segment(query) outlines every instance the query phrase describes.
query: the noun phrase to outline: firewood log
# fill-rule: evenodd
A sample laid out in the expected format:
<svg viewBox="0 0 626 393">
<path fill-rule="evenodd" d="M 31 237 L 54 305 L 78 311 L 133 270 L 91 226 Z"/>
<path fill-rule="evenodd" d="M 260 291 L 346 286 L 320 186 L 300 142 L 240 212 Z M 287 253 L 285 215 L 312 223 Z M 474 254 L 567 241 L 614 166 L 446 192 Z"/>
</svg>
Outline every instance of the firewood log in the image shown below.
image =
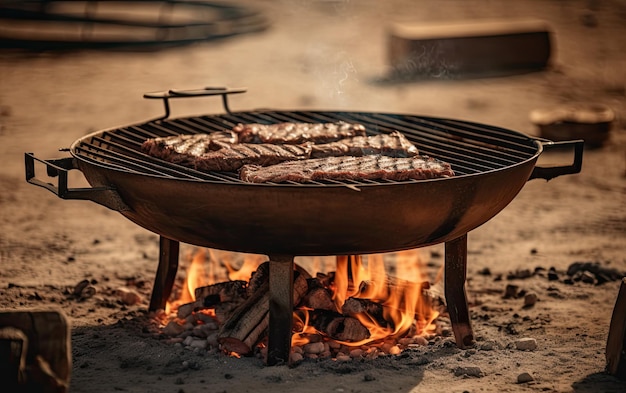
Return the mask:
<svg viewBox="0 0 626 393">
<path fill-rule="evenodd" d="M 342 341 L 353 342 L 360 341 L 364 339 L 369 338 L 370 334 L 368 329 L 356 318 L 344 316 L 336 312 L 324 310 L 311 310 L 309 313 L 309 324 L 319 331 L 334 339 Z"/>
<path fill-rule="evenodd" d="M 607 371 L 622 380 L 626 380 L 626 278 L 623 277 L 612 316 L 607 342 L 606 351 Z"/>
<path fill-rule="evenodd" d="M 196 288 L 195 293 L 196 302 L 206 308 L 210 308 L 220 303 L 229 302 L 242 302 L 247 296 L 247 285 L 246 281 L 240 280 L 234 280 L 217 283 L 207 286 Z"/>
<path fill-rule="evenodd" d="M 384 315 L 384 306 L 381 304 L 368 299 L 354 298 L 347 298 L 342 307 L 342 314 L 348 316 L 353 316 L 360 313 L 366 313 L 372 318 L 381 326 L 387 326 L 392 321 L 386 321 Z"/>
<path fill-rule="evenodd" d="M 20 388 L 15 391 L 42 392 L 40 393 L 57 392 L 62 393 L 67 391 L 69 387 L 71 368 L 70 330 L 66 318 L 61 312 L 55 311 L 8 311 L 0 312 L 0 329 L 3 333 L 2 344 L 2 357 L 0 365 L 4 376 L 5 370 L 15 366 L 14 362 L 8 358 L 4 357 L 7 353 L 15 355 L 22 352 L 16 350 L 15 345 L 26 344 L 21 350 L 26 351 L 25 364 L 25 378 L 10 371 L 8 372 L 18 379 L 6 381 L 3 377 L 4 388 L 10 389 L 9 384 L 14 383 L 19 384 Z M 9 344 L 9 348 L 4 344 Z M 18 332 L 22 332 L 21 336 Z"/>
<path fill-rule="evenodd" d="M 265 275 L 266 282 L 259 286 L 260 281 L 256 283 L 257 288 L 253 295 L 248 298 L 236 308 L 228 319 L 223 324 L 218 334 L 218 340 L 222 349 L 228 352 L 235 352 L 241 355 L 250 355 L 253 349 L 267 334 L 267 329 L 269 325 L 269 275 Z M 307 282 L 304 276 L 296 271 L 294 274 L 294 283 L 293 300 L 294 304 L 298 304 L 308 289 Z"/>
<path fill-rule="evenodd" d="M 269 260 L 261 264 L 257 267 L 256 271 L 252 273 L 251 277 L 248 284 L 248 290 L 247 288 L 248 298 L 254 294 L 269 281 Z"/>
<path fill-rule="evenodd" d="M 337 311 L 336 306 L 332 299 L 332 293 L 328 289 L 319 287 L 315 287 L 308 290 L 302 300 L 301 305 L 302 306 L 312 309 L 316 309 L 333 311 Z"/>
</svg>

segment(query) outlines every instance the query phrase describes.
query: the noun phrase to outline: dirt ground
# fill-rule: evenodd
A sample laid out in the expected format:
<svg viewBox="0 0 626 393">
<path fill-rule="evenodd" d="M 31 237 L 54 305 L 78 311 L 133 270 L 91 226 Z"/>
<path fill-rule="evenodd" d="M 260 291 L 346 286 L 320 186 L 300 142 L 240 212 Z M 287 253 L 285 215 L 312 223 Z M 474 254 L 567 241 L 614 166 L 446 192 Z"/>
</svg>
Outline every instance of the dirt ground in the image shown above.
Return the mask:
<svg viewBox="0 0 626 393">
<path fill-rule="evenodd" d="M 256 2 L 273 20 L 269 31 L 216 42 L 149 52 L 0 53 L 0 308 L 13 310 L 60 309 L 72 323 L 72 392 L 419 392 L 625 392 L 626 384 L 605 373 L 605 351 L 608 329 L 619 286 L 618 279 L 599 284 L 568 279 L 567 270 L 575 262 L 599 262 L 600 268 L 626 272 L 626 54 L 626 3 L 620 0 L 576 1 L 543 0 L 529 1 L 292 1 Z M 190 350 L 153 337 L 147 331 L 147 305 L 157 265 L 158 237 L 94 202 L 63 200 L 24 181 L 24 151 L 46 160 L 68 155 L 58 151 L 88 132 L 143 121 L 161 114 L 160 103 L 141 99 L 143 92 L 205 86 L 247 87 L 248 93 L 231 98 L 231 109 L 336 109 L 409 113 L 484 122 L 538 136 L 528 114 L 534 109 L 574 101 L 606 104 L 617 113 L 609 141 L 600 149 L 586 150 L 581 174 L 528 182 L 513 202 L 494 218 L 469 234 L 468 291 L 477 346 L 464 350 L 456 348 L 449 337 L 434 341 L 428 347 L 374 360 L 345 362 L 307 360 L 294 367 L 265 367 L 258 358 L 236 358 Z M 442 22 L 524 17 L 544 19 L 553 28 L 555 45 L 551 67 L 546 71 L 507 77 L 458 80 L 439 79 L 390 84 L 376 83 L 388 73 L 386 29 L 391 21 Z M 221 112 L 221 103 L 214 98 L 175 102 L 175 115 Z M 113 290 L 128 285 L 142 294 L 144 300 L 136 306 L 121 306 Z M 523 298 L 503 298 L 509 283 L 539 296 L 534 307 L 523 308 Z M 91 280 L 97 296 L 79 302 L 67 293 L 83 279 Z M 432 281 L 442 262 L 442 245 L 424 250 Z M 521 338 L 535 338 L 538 347 L 528 352 L 516 349 L 515 342 Z M 572 154 L 552 154 L 544 160 L 568 161 Z M 518 384 L 518 375 L 529 373 L 533 381 Z M 70 179 L 77 188 L 85 182 L 78 173 Z M 510 273 L 526 269 L 533 274 L 525 278 Z M 554 268 L 558 279 L 549 280 L 548 269 Z"/>
</svg>

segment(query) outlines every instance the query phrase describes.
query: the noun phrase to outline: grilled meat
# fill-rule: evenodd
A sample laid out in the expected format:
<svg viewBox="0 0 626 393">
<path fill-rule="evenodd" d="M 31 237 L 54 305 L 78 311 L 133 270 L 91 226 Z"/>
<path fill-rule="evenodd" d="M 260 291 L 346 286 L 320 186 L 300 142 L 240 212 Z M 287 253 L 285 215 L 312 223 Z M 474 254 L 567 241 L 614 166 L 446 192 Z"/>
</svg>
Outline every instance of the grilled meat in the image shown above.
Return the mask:
<svg viewBox="0 0 626 393">
<path fill-rule="evenodd" d="M 238 135 L 238 142 L 243 143 L 262 143 L 285 144 L 299 144 L 307 142 L 316 143 L 328 143 L 356 136 L 365 136 L 366 134 L 364 126 L 360 124 L 350 123 L 340 121 L 333 123 L 281 123 L 268 125 L 255 123 L 249 124 L 239 124 L 231 130 Z"/>
<path fill-rule="evenodd" d="M 181 135 L 165 137 L 153 138 L 144 141 L 141 147 L 142 152 L 154 157 L 160 158 L 170 162 L 187 166 L 192 165 L 195 158 L 212 150 L 220 149 L 224 143 L 236 143 L 236 135 L 229 131 L 227 132 L 215 132 L 208 134 Z"/>
<path fill-rule="evenodd" d="M 244 165 L 249 164 L 254 164 L 260 166 L 272 165 L 286 161 L 308 159 L 311 153 L 311 144 L 291 145 L 259 144 L 232 144 L 218 150 L 208 152 L 193 158 L 191 162 L 196 170 L 207 171 L 236 171 Z"/>
<path fill-rule="evenodd" d="M 316 145 L 310 142 L 297 145 L 293 144 L 237 143 L 238 134 L 231 132 L 215 132 L 208 134 L 182 135 L 148 139 L 141 146 L 142 151 L 151 156 L 199 170 L 235 171 L 245 164 L 251 164 L 263 166 L 276 164 L 284 161 L 333 156 L 359 156 L 375 154 L 380 154 L 395 157 L 404 157 L 417 155 L 417 149 L 402 133 L 396 132 L 371 136 L 358 136 L 347 138 L 334 142 Z"/>
<path fill-rule="evenodd" d="M 263 167 L 256 165 L 244 165 L 240 171 L 240 177 L 243 181 L 255 183 L 273 182 L 277 183 L 290 181 L 301 182 L 320 180 L 341 180 L 387 179 L 391 180 L 428 179 L 455 176 L 450 164 L 425 156 L 417 156 L 405 158 L 397 158 L 380 155 L 370 155 L 358 157 L 351 156 L 339 157 L 331 157 L 285 162 L 270 166 Z"/>
<path fill-rule="evenodd" d="M 358 136 L 334 142 L 312 146 L 311 158 L 317 158 L 333 156 L 360 156 L 378 154 L 394 157 L 408 157 L 418 155 L 418 150 L 401 132 L 395 131 L 389 134 L 381 134 L 374 136 Z"/>
</svg>

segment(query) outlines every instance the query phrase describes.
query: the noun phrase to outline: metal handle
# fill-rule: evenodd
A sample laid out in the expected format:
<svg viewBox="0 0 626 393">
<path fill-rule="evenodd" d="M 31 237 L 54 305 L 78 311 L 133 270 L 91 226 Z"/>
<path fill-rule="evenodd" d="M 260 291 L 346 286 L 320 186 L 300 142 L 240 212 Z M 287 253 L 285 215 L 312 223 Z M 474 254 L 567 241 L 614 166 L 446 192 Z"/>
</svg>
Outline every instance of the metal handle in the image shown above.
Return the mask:
<svg viewBox="0 0 626 393">
<path fill-rule="evenodd" d="M 60 159 L 42 160 L 35 157 L 33 153 L 25 153 L 25 165 L 26 181 L 31 184 L 42 187 L 47 189 L 62 199 L 67 199 L 90 200 L 115 211 L 127 211 L 131 209 L 124 203 L 119 195 L 114 188 L 108 187 L 80 188 L 68 188 L 68 171 L 74 169 L 79 169 L 74 158 L 70 157 Z M 51 177 L 58 177 L 58 186 L 43 181 L 37 178 L 35 172 L 35 160 L 46 165 L 47 175 Z"/>
<path fill-rule="evenodd" d="M 582 168 L 582 160 L 584 148 L 584 140 L 575 140 L 573 141 L 561 141 L 557 142 L 547 141 L 539 141 L 545 150 L 553 148 L 558 148 L 569 145 L 574 147 L 574 157 L 572 165 L 548 167 L 535 167 L 529 179 L 542 178 L 540 179 L 550 180 L 558 176 L 563 175 L 579 173 Z"/>
<path fill-rule="evenodd" d="M 232 114 L 229 107 L 227 98 L 229 94 L 238 94 L 246 92 L 248 90 L 244 88 L 209 87 L 204 88 L 188 90 L 175 90 L 173 89 L 165 91 L 144 93 L 143 97 L 147 99 L 162 99 L 164 103 L 165 113 L 163 116 L 154 120 L 163 120 L 169 117 L 171 112 L 170 110 L 169 99 L 174 98 L 182 98 L 206 96 L 221 95 L 224 109 L 228 114 Z"/>
</svg>

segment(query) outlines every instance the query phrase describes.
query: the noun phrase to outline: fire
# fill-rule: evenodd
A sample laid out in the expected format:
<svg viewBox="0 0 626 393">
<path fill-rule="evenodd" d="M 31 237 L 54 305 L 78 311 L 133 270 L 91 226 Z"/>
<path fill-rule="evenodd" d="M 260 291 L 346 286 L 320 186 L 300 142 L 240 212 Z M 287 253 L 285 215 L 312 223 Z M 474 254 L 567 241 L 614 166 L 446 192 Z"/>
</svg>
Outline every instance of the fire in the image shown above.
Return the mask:
<svg viewBox="0 0 626 393">
<path fill-rule="evenodd" d="M 334 275 L 329 275 L 328 286 L 336 318 L 352 319 L 351 324 L 360 324 L 365 333 L 357 339 L 339 339 L 326 331 L 321 331 L 313 315 L 319 311 L 302 305 L 294 311 L 293 322 L 292 347 L 306 345 L 314 335 L 318 341 L 321 337 L 337 346 L 358 347 L 366 344 L 380 346 L 392 339 L 396 342 L 401 339 L 428 335 L 435 331 L 434 321 L 440 315 L 433 307 L 431 298 L 424 295 L 429 286 L 428 277 L 420 268 L 423 264 L 419 249 L 389 254 L 358 255 L 331 257 L 298 257 L 295 262 L 306 271 L 334 270 Z M 238 280 L 248 283 L 252 275 L 267 258 L 261 255 L 241 254 L 209 249 L 198 249 L 187 258 L 192 261 L 187 269 L 185 282 L 181 289 L 178 299 L 167 304 L 166 315 L 177 311 L 180 306 L 196 301 L 195 294 L 197 288 Z M 196 319 L 202 324 L 208 316 L 219 319 L 214 308 L 195 310 Z M 346 313 L 344 306 L 347 301 L 354 302 L 356 298 L 359 305 L 363 305 L 365 311 Z M 181 325 L 185 322 L 179 319 Z"/>
<path fill-rule="evenodd" d="M 439 313 L 429 308 L 428 301 L 422 298 L 424 276 L 419 270 L 420 260 L 417 250 L 413 250 L 396 253 L 395 260 L 402 277 L 411 277 L 418 280 L 414 281 L 396 279 L 395 282 L 386 272 L 384 260 L 384 256 L 379 254 L 368 256 L 366 267 L 362 256 L 338 257 L 335 284 L 334 300 L 338 309 L 341 310 L 346 299 L 350 298 L 365 299 L 379 303 L 383 305 L 384 319 L 390 322 L 390 326 L 382 326 L 373 316 L 361 313 L 354 316 L 370 331 L 370 338 L 356 342 L 340 342 L 345 345 L 357 346 L 391 337 L 399 337 L 414 329 L 416 334 L 424 334 Z"/>
<path fill-rule="evenodd" d="M 185 259 L 191 260 L 181 291 L 176 300 L 166 302 L 165 314 L 168 315 L 177 310 L 179 306 L 196 300 L 195 294 L 195 290 L 200 287 L 214 284 L 218 282 L 230 280 L 249 280 L 250 276 L 265 259 L 262 255 L 246 254 L 241 254 L 211 249 L 197 249 L 189 254 Z M 234 267 L 237 263 L 237 259 L 242 257 L 243 261 L 239 270 Z M 223 266 L 223 270 L 218 268 Z"/>
</svg>

